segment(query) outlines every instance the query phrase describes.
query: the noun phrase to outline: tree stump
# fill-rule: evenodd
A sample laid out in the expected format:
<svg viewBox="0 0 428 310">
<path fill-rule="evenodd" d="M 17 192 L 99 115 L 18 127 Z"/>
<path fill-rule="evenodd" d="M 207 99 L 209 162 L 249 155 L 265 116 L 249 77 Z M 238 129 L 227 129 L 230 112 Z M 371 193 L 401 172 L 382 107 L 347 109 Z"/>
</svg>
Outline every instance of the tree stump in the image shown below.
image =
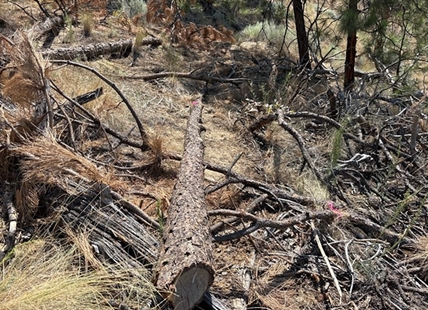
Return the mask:
<svg viewBox="0 0 428 310">
<path fill-rule="evenodd" d="M 205 204 L 203 183 L 204 175 L 203 159 L 204 155 L 204 147 L 201 135 L 201 123 L 202 103 L 194 102 L 188 121 L 183 158 L 181 162 L 177 182 L 174 188 L 165 229 L 163 235 L 163 244 L 160 250 L 158 263 L 155 269 L 154 278 L 155 283 L 173 305 L 175 309 L 184 310 L 191 309 L 202 300 L 204 294 L 213 282 L 214 272 L 212 265 L 213 260 L 207 213 Z"/>
</svg>

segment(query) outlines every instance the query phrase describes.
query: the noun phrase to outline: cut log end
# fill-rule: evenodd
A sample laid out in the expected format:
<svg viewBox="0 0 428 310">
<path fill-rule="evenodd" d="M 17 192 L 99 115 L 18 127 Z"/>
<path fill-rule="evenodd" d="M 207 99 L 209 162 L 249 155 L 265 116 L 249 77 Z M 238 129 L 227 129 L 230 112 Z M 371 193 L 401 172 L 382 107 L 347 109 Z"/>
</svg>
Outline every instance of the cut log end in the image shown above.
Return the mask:
<svg viewBox="0 0 428 310">
<path fill-rule="evenodd" d="M 173 305 L 175 310 L 184 310 L 193 309 L 203 298 L 204 293 L 206 292 L 213 281 L 213 273 L 206 269 L 199 267 L 193 267 L 180 274 L 177 278 L 174 285 L 176 290 L 171 294 L 169 299 Z"/>
</svg>

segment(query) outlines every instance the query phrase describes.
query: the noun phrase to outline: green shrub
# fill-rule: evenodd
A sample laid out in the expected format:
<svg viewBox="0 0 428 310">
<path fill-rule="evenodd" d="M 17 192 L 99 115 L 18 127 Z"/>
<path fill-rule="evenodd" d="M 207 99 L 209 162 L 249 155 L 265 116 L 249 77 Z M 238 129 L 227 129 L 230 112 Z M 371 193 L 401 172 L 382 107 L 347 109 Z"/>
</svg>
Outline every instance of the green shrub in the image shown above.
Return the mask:
<svg viewBox="0 0 428 310">
<path fill-rule="evenodd" d="M 141 0 L 122 0 L 122 10 L 127 16 L 132 17 L 133 17 L 140 14 L 144 15 L 145 14 L 147 10 L 147 6 L 145 1 Z"/>
</svg>

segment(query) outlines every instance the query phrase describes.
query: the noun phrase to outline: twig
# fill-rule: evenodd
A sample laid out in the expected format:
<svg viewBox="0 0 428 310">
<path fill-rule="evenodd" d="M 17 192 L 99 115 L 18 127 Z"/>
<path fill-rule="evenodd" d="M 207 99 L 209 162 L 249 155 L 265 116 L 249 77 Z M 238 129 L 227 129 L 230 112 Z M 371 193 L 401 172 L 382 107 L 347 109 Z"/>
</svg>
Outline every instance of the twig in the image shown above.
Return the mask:
<svg viewBox="0 0 428 310">
<path fill-rule="evenodd" d="M 342 292 L 339 283 L 330 263 L 328 258 L 322 246 L 322 244 L 320 240 L 318 231 L 315 227 L 313 221 L 310 221 L 310 224 L 313 231 L 315 240 L 322 256 L 323 257 L 326 264 L 335 286 L 339 294 L 340 298 L 340 302 L 341 304 L 342 296 Z"/>
<path fill-rule="evenodd" d="M 350 239 L 345 245 L 345 255 L 347 263 L 351 277 L 351 284 L 349 290 L 349 297 L 353 296 L 352 295 L 353 288 L 355 279 L 353 267 L 349 257 L 349 252 L 348 250 L 349 246 L 353 241 L 353 239 Z"/>
<path fill-rule="evenodd" d="M 97 76 L 116 91 L 131 113 L 139 129 L 143 144 L 147 144 L 147 135 L 141 122 L 136 112 L 133 107 L 124 95 L 116 85 L 116 84 L 107 78 L 95 69 L 91 67 L 72 61 L 66 60 L 68 61 L 60 60 L 52 60 L 49 62 L 55 63 L 59 63 L 71 65 L 85 69 L 91 72 Z"/>
<path fill-rule="evenodd" d="M 241 152 L 235 159 L 230 166 L 229 170 L 228 171 L 227 176 L 230 176 L 232 172 L 232 170 L 234 166 L 241 157 L 243 154 L 243 152 Z"/>
</svg>

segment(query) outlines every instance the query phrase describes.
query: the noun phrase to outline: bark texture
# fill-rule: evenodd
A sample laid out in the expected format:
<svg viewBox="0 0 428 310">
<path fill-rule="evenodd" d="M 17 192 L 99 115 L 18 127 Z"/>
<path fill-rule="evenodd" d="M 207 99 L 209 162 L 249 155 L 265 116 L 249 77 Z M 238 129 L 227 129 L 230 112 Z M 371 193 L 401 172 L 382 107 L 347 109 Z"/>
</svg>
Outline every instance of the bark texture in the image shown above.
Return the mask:
<svg viewBox="0 0 428 310">
<path fill-rule="evenodd" d="M 77 58 L 90 59 L 94 59 L 103 55 L 116 54 L 120 57 L 127 57 L 131 52 L 133 43 L 133 39 L 126 39 L 115 42 L 98 43 L 83 46 L 73 47 L 61 48 L 50 50 L 46 50 L 42 51 L 43 57 L 50 60 L 72 60 Z M 156 46 L 161 44 L 161 40 L 157 38 L 150 37 L 143 40 L 142 45 L 154 45 Z"/>
<path fill-rule="evenodd" d="M 352 91 L 354 86 L 355 78 L 355 64 L 356 54 L 357 34 L 357 30 L 356 25 L 351 25 L 350 29 L 348 29 L 347 46 L 345 60 L 344 86 L 345 91 Z M 353 12 L 353 15 L 358 16 L 358 7 L 357 9 L 358 1 L 356 0 L 351 0 L 349 3 L 349 11 Z"/>
<path fill-rule="evenodd" d="M 213 282 L 214 274 L 212 266 L 212 256 L 211 239 L 204 196 L 203 180 L 204 168 L 203 161 L 204 147 L 201 135 L 201 121 L 202 103 L 193 106 L 189 117 L 185 142 L 185 148 L 179 171 L 178 179 L 173 192 L 166 225 L 163 235 L 163 245 L 160 251 L 158 263 L 156 267 L 154 280 L 156 284 L 171 302 L 175 309 L 191 309 L 202 299 L 204 294 Z"/>
<path fill-rule="evenodd" d="M 108 186 L 99 183 L 91 184 L 74 184 L 70 181 L 68 191 L 72 190 L 73 185 L 85 189 L 84 191 L 80 191 L 76 196 L 72 196 L 68 193 L 69 197 L 73 202 L 62 212 L 61 217 L 64 223 L 70 227 L 76 232 L 82 231 L 84 225 L 84 230 L 89 232 L 88 236 L 88 240 L 98 258 L 102 261 L 107 261 L 116 264 L 121 264 L 141 270 L 143 266 L 150 266 L 156 262 L 158 242 L 149 230 L 145 228 L 147 225 L 145 220 L 136 214 L 131 212 L 121 205 L 124 201 L 118 201 L 113 198 L 113 194 Z M 48 199 L 66 194 L 57 189 L 57 193 L 50 193 Z M 56 210 L 62 206 L 55 206 Z M 53 204 L 57 203 L 53 200 Z"/>
<path fill-rule="evenodd" d="M 57 16 L 52 18 L 48 18 L 44 21 L 36 24 L 28 31 L 31 35 L 32 39 L 37 39 L 44 35 L 48 34 L 51 32 L 58 33 L 61 28 L 63 27 L 64 21 L 63 17 L 61 16 Z"/>
<path fill-rule="evenodd" d="M 303 6 L 301 0 L 293 0 L 293 6 L 295 21 L 297 36 L 299 55 L 300 64 L 306 67 L 306 68 L 311 69 L 309 54 L 309 44 L 304 21 L 304 17 Z"/>
</svg>

